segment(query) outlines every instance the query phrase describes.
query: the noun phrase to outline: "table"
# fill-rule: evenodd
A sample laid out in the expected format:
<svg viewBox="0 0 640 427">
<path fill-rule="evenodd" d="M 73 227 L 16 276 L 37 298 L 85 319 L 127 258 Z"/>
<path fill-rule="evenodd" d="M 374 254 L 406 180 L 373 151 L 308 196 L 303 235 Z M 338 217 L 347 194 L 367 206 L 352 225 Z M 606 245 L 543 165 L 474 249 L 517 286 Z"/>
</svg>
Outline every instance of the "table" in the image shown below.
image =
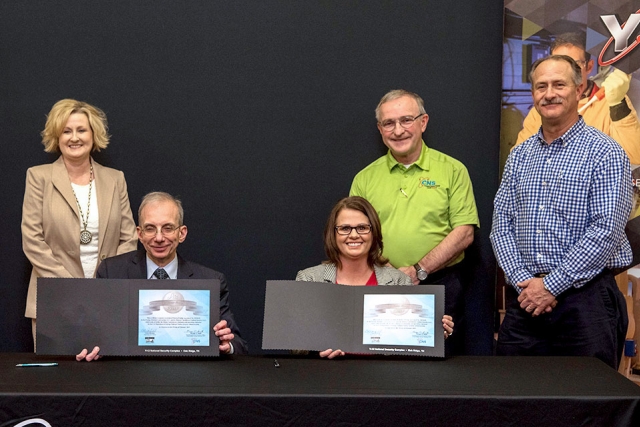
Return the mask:
<svg viewBox="0 0 640 427">
<path fill-rule="evenodd" d="M 107 358 L 92 363 L 76 362 L 70 357 L 46 357 L 32 354 L 0 353 L 0 425 L 13 427 L 25 419 L 40 418 L 55 426 L 206 426 L 215 425 L 308 426 L 391 426 L 414 425 L 446 426 L 475 425 L 561 426 L 582 425 L 611 426 L 640 425 L 640 388 L 597 359 L 572 357 L 515 357 L 463 356 L 437 360 L 389 357 L 352 357 L 331 361 L 308 357 L 276 356 L 280 367 L 275 366 L 274 357 L 256 356 L 239 356 L 224 358 Z M 17 368 L 16 363 L 58 361 L 57 367 Z"/>
</svg>

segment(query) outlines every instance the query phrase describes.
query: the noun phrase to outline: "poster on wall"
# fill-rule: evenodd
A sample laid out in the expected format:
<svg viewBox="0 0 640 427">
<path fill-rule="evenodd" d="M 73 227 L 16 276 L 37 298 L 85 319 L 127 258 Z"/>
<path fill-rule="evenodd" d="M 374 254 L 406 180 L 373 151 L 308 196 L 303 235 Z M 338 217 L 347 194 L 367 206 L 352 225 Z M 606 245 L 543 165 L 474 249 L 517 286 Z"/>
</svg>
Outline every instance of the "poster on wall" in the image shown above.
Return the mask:
<svg viewBox="0 0 640 427">
<path fill-rule="evenodd" d="M 564 2 L 553 0 L 504 0 L 503 74 L 500 153 L 500 174 L 512 148 L 537 132 L 540 125 L 539 116 L 533 107 L 529 74 L 532 63 L 553 53 L 571 56 L 582 69 L 585 86 L 578 108 L 586 123 L 597 128 L 615 139 L 624 149 L 632 164 L 634 202 L 626 231 L 634 252 L 633 266 L 639 267 L 640 259 L 640 127 L 636 110 L 640 107 L 640 0 L 603 1 L 591 0 Z M 616 89 L 624 107 L 614 105 Z M 631 268 L 630 274 L 640 278 L 640 268 Z M 615 81 L 614 90 L 607 92 L 602 88 Z M 619 283 L 620 288 L 626 291 L 626 283 Z M 504 298 L 496 303 L 504 308 Z M 499 288 L 496 295 L 504 295 Z"/>
<path fill-rule="evenodd" d="M 574 56 L 584 54 L 579 58 L 575 58 L 588 76 L 588 84 L 580 104 L 581 108 L 597 94 L 596 100 L 582 112 L 587 124 L 594 113 L 606 113 L 607 99 L 598 92 L 606 78 L 615 78 L 614 73 L 618 70 L 630 76 L 627 98 L 636 111 L 640 105 L 640 0 L 609 2 L 595 1 L 559 2 L 552 0 L 537 0 L 524 2 L 519 0 L 505 0 L 505 18 L 503 48 L 503 72 L 501 138 L 501 171 L 512 147 L 531 135 L 522 132 L 525 120 L 533 106 L 528 75 L 532 62 L 550 54 L 551 47 L 558 38 L 566 38 L 572 45 L 575 38 L 585 47 L 581 52 L 571 52 Z M 624 146 L 629 145 L 628 154 L 633 164 L 640 164 L 640 149 L 638 140 L 630 141 L 618 141 Z M 616 133 L 616 129 L 600 129 L 609 134 Z M 570 53 L 564 49 L 563 54 Z"/>
<path fill-rule="evenodd" d="M 640 106 L 640 0 L 609 2 L 594 1 L 560 2 L 549 0 L 537 0 L 525 2 L 518 0 L 505 0 L 505 19 L 503 49 L 503 71 L 500 162 L 501 172 L 511 148 L 537 132 L 539 125 L 532 103 L 531 89 L 528 75 L 533 62 L 552 53 L 566 54 L 573 57 L 581 67 L 586 78 L 586 85 L 578 108 L 586 123 L 597 128 L 617 140 L 625 150 L 632 164 L 633 173 L 634 201 L 628 232 L 640 236 L 640 219 L 634 221 L 640 214 L 640 127 L 636 111 Z M 629 80 L 624 100 L 632 112 L 623 117 L 617 116 L 609 104 L 609 97 L 602 87 L 606 79 Z M 640 256 L 640 248 L 634 248 L 634 265 Z"/>
</svg>

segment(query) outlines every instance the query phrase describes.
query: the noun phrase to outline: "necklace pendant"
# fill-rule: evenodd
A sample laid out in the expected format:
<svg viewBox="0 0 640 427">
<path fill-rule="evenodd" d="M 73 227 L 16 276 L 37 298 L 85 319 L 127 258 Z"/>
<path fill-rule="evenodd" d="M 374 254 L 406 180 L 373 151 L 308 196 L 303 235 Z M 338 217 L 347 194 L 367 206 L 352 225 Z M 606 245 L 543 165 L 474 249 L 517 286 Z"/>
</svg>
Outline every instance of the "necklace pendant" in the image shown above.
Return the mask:
<svg viewBox="0 0 640 427">
<path fill-rule="evenodd" d="M 92 240 L 92 235 L 89 231 L 85 229 L 86 230 L 82 230 L 80 234 L 80 243 L 85 245 L 90 243 Z"/>
</svg>

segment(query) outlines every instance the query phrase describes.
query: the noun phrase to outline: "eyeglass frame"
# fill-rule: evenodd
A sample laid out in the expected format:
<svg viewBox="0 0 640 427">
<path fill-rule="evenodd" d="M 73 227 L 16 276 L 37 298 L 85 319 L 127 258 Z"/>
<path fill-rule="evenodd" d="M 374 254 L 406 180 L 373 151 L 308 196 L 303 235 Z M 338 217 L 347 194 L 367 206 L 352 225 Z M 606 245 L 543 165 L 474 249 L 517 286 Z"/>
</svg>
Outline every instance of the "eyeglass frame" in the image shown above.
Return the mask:
<svg viewBox="0 0 640 427">
<path fill-rule="evenodd" d="M 589 61 L 585 60 L 574 60 L 579 66 L 581 69 L 585 69 L 585 68 Z"/>
<path fill-rule="evenodd" d="M 421 113 L 414 117 L 410 116 L 404 116 L 400 118 L 396 119 L 389 119 L 382 121 L 378 122 L 381 128 L 388 132 L 394 131 L 399 123 L 402 129 L 409 129 L 415 122 L 420 116 L 426 115 L 426 113 Z M 411 118 L 412 122 L 405 127 L 400 121 L 407 118 Z M 393 126 L 388 129 L 386 128 L 384 122 L 388 122 L 393 122 Z M 391 123 L 386 124 L 391 125 Z"/>
<path fill-rule="evenodd" d="M 370 224 L 359 224 L 355 226 L 345 225 L 336 226 L 334 227 L 337 234 L 345 236 L 347 236 L 351 234 L 354 229 L 358 235 L 366 234 L 370 234 L 372 231 L 372 225 Z M 345 228 L 345 230 L 348 226 L 350 228 L 349 232 L 345 234 L 340 232 L 339 229 L 341 228 Z M 360 233 L 357 229 L 359 227 L 368 227 L 368 231 Z"/>
<path fill-rule="evenodd" d="M 163 237 L 170 237 L 176 230 L 180 230 L 183 225 L 174 226 L 172 224 L 169 226 L 173 227 L 173 230 L 169 232 L 165 232 L 164 228 L 170 225 L 166 224 L 162 226 L 157 227 L 149 224 L 144 227 L 140 227 L 141 233 L 146 237 L 156 237 L 159 232 Z M 153 234 L 151 234 L 151 230 L 146 229 L 151 227 L 155 228 Z"/>
</svg>

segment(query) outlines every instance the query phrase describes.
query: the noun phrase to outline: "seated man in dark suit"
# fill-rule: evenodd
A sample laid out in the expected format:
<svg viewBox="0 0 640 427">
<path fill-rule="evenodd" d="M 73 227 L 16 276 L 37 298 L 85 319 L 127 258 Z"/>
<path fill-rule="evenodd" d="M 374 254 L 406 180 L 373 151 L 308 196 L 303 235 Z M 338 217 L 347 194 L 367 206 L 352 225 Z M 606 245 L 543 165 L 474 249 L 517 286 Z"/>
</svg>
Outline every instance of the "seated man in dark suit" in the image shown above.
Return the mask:
<svg viewBox="0 0 640 427">
<path fill-rule="evenodd" d="M 176 251 L 179 244 L 183 242 L 187 235 L 187 227 L 183 224 L 184 212 L 180 201 L 165 192 L 152 192 L 143 197 L 138 213 L 139 224 L 137 228 L 138 236 L 145 249 L 130 252 L 106 259 L 101 262 L 96 273 L 96 278 L 123 279 L 218 279 L 220 283 L 220 321 L 213 328 L 220 341 L 219 350 L 221 354 L 247 354 L 247 344 L 241 337 L 228 303 L 228 288 L 223 274 L 195 263 L 184 260 Z M 84 360 L 89 361 L 99 359 L 99 350 L 97 346 L 89 354 L 86 348 L 75 357 L 79 361 Z"/>
</svg>

